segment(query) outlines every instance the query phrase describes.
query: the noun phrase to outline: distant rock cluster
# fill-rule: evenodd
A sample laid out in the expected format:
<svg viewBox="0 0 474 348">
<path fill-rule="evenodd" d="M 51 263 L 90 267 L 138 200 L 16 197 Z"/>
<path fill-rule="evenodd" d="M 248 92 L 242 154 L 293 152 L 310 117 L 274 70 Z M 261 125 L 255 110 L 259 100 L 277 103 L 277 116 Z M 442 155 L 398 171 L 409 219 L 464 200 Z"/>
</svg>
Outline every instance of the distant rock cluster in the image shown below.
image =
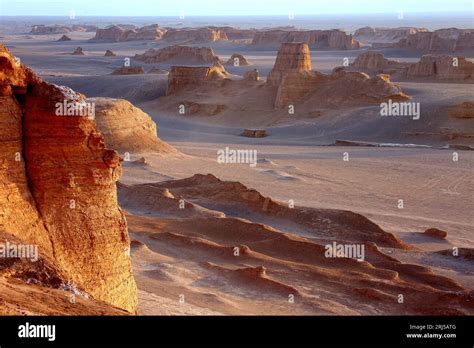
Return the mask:
<svg viewBox="0 0 474 348">
<path fill-rule="evenodd" d="M 92 25 L 74 25 L 70 26 L 60 25 L 34 25 L 31 29 L 30 34 L 42 35 L 51 34 L 63 34 L 73 32 L 92 32 L 96 31 L 99 27 Z"/>
<path fill-rule="evenodd" d="M 211 48 L 203 47 L 194 47 L 179 45 L 175 45 L 159 49 L 151 49 L 142 54 L 135 55 L 135 59 L 149 64 L 152 63 L 171 63 L 175 64 L 179 63 L 188 64 L 212 64 L 219 59 Z"/>
<path fill-rule="evenodd" d="M 358 56 L 350 66 L 350 68 L 370 73 L 381 73 L 394 75 L 400 79 L 409 79 L 420 78 L 451 81 L 466 82 L 474 82 L 474 63 L 468 60 L 464 57 L 457 57 L 444 54 L 433 54 L 423 55 L 418 63 L 402 62 L 386 59 L 382 53 L 376 51 L 370 50 Z"/>
<path fill-rule="evenodd" d="M 373 48 L 397 48 L 421 51 L 430 52 L 456 52 L 474 49 L 474 29 L 468 29 L 448 28 L 431 31 L 424 28 L 405 27 L 399 28 L 376 28 L 364 27 L 356 31 L 354 36 L 358 39 L 367 43 L 371 43 Z"/>
</svg>

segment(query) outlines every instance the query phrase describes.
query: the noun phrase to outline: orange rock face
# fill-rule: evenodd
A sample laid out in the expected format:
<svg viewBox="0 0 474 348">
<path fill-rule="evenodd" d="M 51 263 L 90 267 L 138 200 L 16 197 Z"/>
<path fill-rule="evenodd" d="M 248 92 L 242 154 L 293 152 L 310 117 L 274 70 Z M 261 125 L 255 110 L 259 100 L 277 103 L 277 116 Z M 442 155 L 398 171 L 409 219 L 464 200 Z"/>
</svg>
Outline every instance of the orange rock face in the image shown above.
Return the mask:
<svg viewBox="0 0 474 348">
<path fill-rule="evenodd" d="M 136 288 L 131 269 L 127 226 L 124 216 L 117 203 L 115 184 L 121 173 L 120 159 L 116 152 L 105 148 L 103 139 L 91 117 L 90 109 L 84 108 L 85 97 L 65 87 L 60 87 L 44 82 L 27 68 L 17 63 L 5 46 L 0 46 L 0 103 L 2 107 L 0 113 L 0 193 L 0 225 L 6 234 L 24 243 L 37 245 L 44 258 L 54 263 L 65 276 L 65 280 L 97 299 L 135 313 L 137 304 Z M 82 114 L 73 115 L 60 109 L 58 105 L 73 105 L 72 111 L 89 110 Z"/>
<path fill-rule="evenodd" d="M 168 76 L 168 81 L 166 95 L 169 95 L 190 87 L 223 80 L 227 78 L 227 73 L 221 66 L 203 67 L 174 66 L 173 66 Z"/>
<path fill-rule="evenodd" d="M 423 55 L 419 62 L 411 65 L 410 66 L 407 72 L 408 77 L 430 77 L 442 80 L 450 80 L 465 81 L 467 80 L 474 81 L 474 64 L 463 57 L 455 57 L 447 55 Z"/>
<path fill-rule="evenodd" d="M 273 69 L 267 77 L 267 85 L 271 87 L 277 87 L 275 103 L 275 108 L 280 109 L 298 102 L 311 99 L 322 106 L 360 105 L 377 103 L 390 99 L 404 99 L 408 98 L 397 85 L 392 84 L 388 76 L 382 75 L 371 78 L 365 74 L 356 72 L 348 73 L 341 71 L 328 75 L 317 72 L 311 70 L 311 64 L 310 53 L 308 45 L 303 43 L 286 43 L 281 46 Z"/>
<path fill-rule="evenodd" d="M 157 137 L 157 130 L 156 123 L 152 120 L 150 116 L 124 99 L 102 98 L 89 98 L 86 100 L 95 106 L 95 119 L 97 126 L 104 138 L 106 146 L 114 149 L 120 152 L 121 156 L 125 157 L 126 153 L 132 154 L 134 153 L 150 151 L 163 154 L 178 152 L 174 148 Z M 139 143 L 136 139 L 140 139 Z"/>
<path fill-rule="evenodd" d="M 440 54 L 435 54 L 423 55 L 418 63 L 400 62 L 384 58 L 382 53 L 374 51 L 367 51 L 357 57 L 351 65 L 349 70 L 357 70 L 373 74 L 381 73 L 393 75 L 401 79 L 414 79 L 418 78 L 438 80 L 450 80 L 462 82 L 474 82 L 474 64 L 463 57 L 458 57 Z"/>
<path fill-rule="evenodd" d="M 289 73 L 309 71 L 311 70 L 311 64 L 309 46 L 305 43 L 283 43 L 279 49 L 275 64 L 272 70 L 267 77 L 267 83 L 274 86 L 279 86 L 284 76 Z"/>
<path fill-rule="evenodd" d="M 228 40 L 227 36 L 225 32 L 217 29 L 207 28 L 199 28 L 195 29 L 171 29 L 167 30 L 162 39 L 170 43 L 189 44 L 203 43 L 219 41 L 226 41 Z"/>
<path fill-rule="evenodd" d="M 474 48 L 474 30 L 470 29 L 464 29 L 450 28 L 448 29 L 441 29 L 430 32 L 419 32 L 409 35 L 394 45 L 395 47 L 409 49 L 424 51 L 431 51 L 448 52 L 461 51 Z"/>
<path fill-rule="evenodd" d="M 120 25 L 115 25 L 102 29 L 97 29 L 95 37 L 91 39 L 91 41 L 108 42 L 118 42 L 140 40 L 160 40 L 166 30 L 161 29 L 156 23 L 151 25 L 138 28 L 134 27 L 136 26 Z"/>
<path fill-rule="evenodd" d="M 261 46 L 274 46 L 289 42 L 294 43 L 303 42 L 301 43 L 306 43 L 313 48 L 322 49 L 338 49 L 347 50 L 360 48 L 360 43 L 351 36 L 340 30 L 312 30 L 306 31 L 270 30 L 262 31 L 256 33 L 251 44 Z"/>
<path fill-rule="evenodd" d="M 161 63 L 168 62 L 194 64 L 211 64 L 218 58 L 211 48 L 203 47 L 193 47 L 178 45 L 170 46 L 160 49 L 151 49 L 140 55 L 136 54 L 134 58 L 145 63 Z"/>
<path fill-rule="evenodd" d="M 411 27 L 389 28 L 380 28 L 364 27 L 355 31 L 354 36 L 357 40 L 362 41 L 368 43 L 384 43 L 397 42 L 401 39 L 405 39 L 408 35 L 412 35 L 421 32 L 427 32 L 428 30 L 424 28 Z"/>
<path fill-rule="evenodd" d="M 386 59 L 382 53 L 374 51 L 367 51 L 357 57 L 351 65 L 355 68 L 360 69 L 366 70 L 379 69 L 384 69 L 398 64 L 398 62 Z"/>
</svg>

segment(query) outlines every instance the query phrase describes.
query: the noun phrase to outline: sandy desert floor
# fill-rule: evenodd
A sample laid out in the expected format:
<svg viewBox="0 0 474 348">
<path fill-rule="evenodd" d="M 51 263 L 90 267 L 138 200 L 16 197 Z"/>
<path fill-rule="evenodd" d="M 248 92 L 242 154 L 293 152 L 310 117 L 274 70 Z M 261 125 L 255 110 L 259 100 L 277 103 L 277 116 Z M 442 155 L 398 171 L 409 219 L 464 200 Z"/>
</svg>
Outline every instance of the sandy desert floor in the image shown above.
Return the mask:
<svg viewBox="0 0 474 348">
<path fill-rule="evenodd" d="M 127 214 L 131 238 L 134 270 L 139 290 L 139 312 L 144 315 L 159 314 L 420 314 L 458 313 L 461 308 L 472 314 L 474 309 L 453 295 L 457 290 L 474 289 L 474 271 L 472 253 L 474 246 L 474 151 L 458 151 L 459 161 L 453 162 L 453 150 L 436 149 L 447 143 L 443 140 L 405 134 L 409 132 L 432 131 L 444 125 L 441 109 L 473 97 L 473 85 L 424 82 L 401 82 L 402 89 L 426 106 L 426 118 L 418 124 L 406 122 L 382 123 L 374 118 L 375 107 L 362 108 L 331 112 L 317 119 L 272 119 L 271 115 L 185 119 L 160 112 L 156 99 L 165 93 L 167 75 L 111 76 L 112 68 L 121 65 L 124 57 L 144 52 L 152 44 L 140 42 L 118 43 L 91 43 L 87 41 L 94 33 L 72 33 L 70 43 L 54 42 L 61 35 L 9 35 L 2 39 L 13 52 L 48 81 L 66 85 L 91 97 L 104 96 L 127 99 L 150 114 L 158 126 L 158 136 L 179 150 L 182 154 L 165 156 L 153 153 L 133 153 L 131 162 L 125 162 L 119 189 L 120 202 Z M 237 200 L 232 204 L 206 198 L 206 189 L 217 183 L 199 179 L 195 190 L 179 188 L 179 181 L 167 182 L 191 177 L 196 174 L 211 174 L 223 181 L 239 182 L 286 206 L 291 199 L 297 207 L 346 210 L 363 215 L 397 238 L 397 244 L 378 243 L 367 252 L 370 265 L 323 259 L 319 251 L 339 229 L 333 227 L 324 228 L 286 217 L 272 217 Z M 250 51 L 247 46 L 211 45 L 219 56 L 225 59 L 235 52 L 243 53 L 253 64 L 249 67 L 228 69 L 231 74 L 240 75 L 251 68 L 257 68 L 264 77 L 275 61 L 275 51 Z M 216 151 L 225 148 L 257 150 L 258 165 L 216 163 Z M 328 72 L 341 63 L 343 57 L 355 58 L 360 52 L 325 52 L 312 53 L 313 69 Z M 435 148 L 385 147 L 351 147 L 327 146 L 338 139 L 360 140 L 387 143 L 430 145 Z M 270 136 L 263 139 L 250 139 L 239 136 L 244 127 L 267 127 Z M 431 227 L 448 231 L 445 241 L 421 234 Z M 411 53 L 391 51 L 385 56 L 407 61 L 418 60 Z M 474 133 L 474 126 L 451 122 L 448 126 Z M 66 55 L 79 45 L 88 53 L 85 57 Z M 375 242 L 369 238 L 348 235 L 346 239 L 362 243 Z M 469 249 L 456 259 L 449 254 L 453 247 Z M 189 213 L 176 208 L 181 197 L 189 204 Z M 397 295 L 405 293 L 407 307 L 397 304 Z M 111 58 L 102 57 L 106 49 L 111 49 L 119 56 Z M 140 191 L 138 185 L 160 183 Z M 438 301 L 445 301 L 448 305 L 437 310 Z M 474 138 L 461 140 L 462 144 L 473 144 Z M 235 247 L 243 253 L 238 257 L 232 255 Z M 147 164 L 132 162 L 142 157 Z M 405 205 L 401 210 L 398 206 L 400 198 Z M 342 160 L 345 152 L 350 160 Z"/>
</svg>

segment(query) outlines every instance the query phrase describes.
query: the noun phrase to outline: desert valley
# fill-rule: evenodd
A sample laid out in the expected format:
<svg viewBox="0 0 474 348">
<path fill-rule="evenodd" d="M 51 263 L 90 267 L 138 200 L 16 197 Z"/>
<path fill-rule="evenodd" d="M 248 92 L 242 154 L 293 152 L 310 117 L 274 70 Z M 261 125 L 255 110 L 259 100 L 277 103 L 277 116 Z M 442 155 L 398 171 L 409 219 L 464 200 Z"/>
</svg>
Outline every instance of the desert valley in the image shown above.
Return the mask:
<svg viewBox="0 0 474 348">
<path fill-rule="evenodd" d="M 0 243 L 17 247 L 15 257 L 0 257 L 0 315 L 474 315 L 474 30 L 471 13 L 450 22 L 442 18 L 396 18 L 382 20 L 372 17 L 340 19 L 294 18 L 187 18 L 2 17 L 0 40 Z M 21 247 L 37 246 L 38 260 L 20 256 Z"/>
</svg>

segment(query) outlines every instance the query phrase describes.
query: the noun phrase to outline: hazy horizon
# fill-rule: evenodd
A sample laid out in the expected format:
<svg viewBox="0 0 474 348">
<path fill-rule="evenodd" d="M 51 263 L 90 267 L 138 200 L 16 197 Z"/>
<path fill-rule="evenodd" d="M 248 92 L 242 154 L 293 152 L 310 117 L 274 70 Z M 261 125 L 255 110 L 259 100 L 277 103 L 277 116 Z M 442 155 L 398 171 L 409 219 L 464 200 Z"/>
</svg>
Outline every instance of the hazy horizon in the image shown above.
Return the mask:
<svg viewBox="0 0 474 348">
<path fill-rule="evenodd" d="M 181 16 L 265 16 L 286 15 L 290 13 L 296 15 L 367 14 L 410 13 L 424 13 L 428 7 L 430 12 L 473 12 L 473 2 L 469 0 L 458 0 L 449 2 L 438 0 L 422 0 L 414 2 L 409 0 L 400 0 L 395 3 L 373 0 L 361 0 L 357 2 L 349 0 L 316 1 L 312 0 L 261 0 L 257 2 L 250 0 L 240 0 L 235 3 L 226 2 L 225 5 L 216 0 L 199 0 L 201 1 L 177 0 L 170 2 L 162 2 L 150 0 L 136 0 L 132 2 L 125 0 L 106 0 L 98 2 L 93 0 L 78 0 L 71 3 L 55 0 L 51 0 L 45 3 L 32 0 L 13 0 L 5 1 L 1 0 L 0 5 L 0 15 L 11 16 L 55 16 L 68 15 L 72 11 L 78 16 Z"/>
</svg>

